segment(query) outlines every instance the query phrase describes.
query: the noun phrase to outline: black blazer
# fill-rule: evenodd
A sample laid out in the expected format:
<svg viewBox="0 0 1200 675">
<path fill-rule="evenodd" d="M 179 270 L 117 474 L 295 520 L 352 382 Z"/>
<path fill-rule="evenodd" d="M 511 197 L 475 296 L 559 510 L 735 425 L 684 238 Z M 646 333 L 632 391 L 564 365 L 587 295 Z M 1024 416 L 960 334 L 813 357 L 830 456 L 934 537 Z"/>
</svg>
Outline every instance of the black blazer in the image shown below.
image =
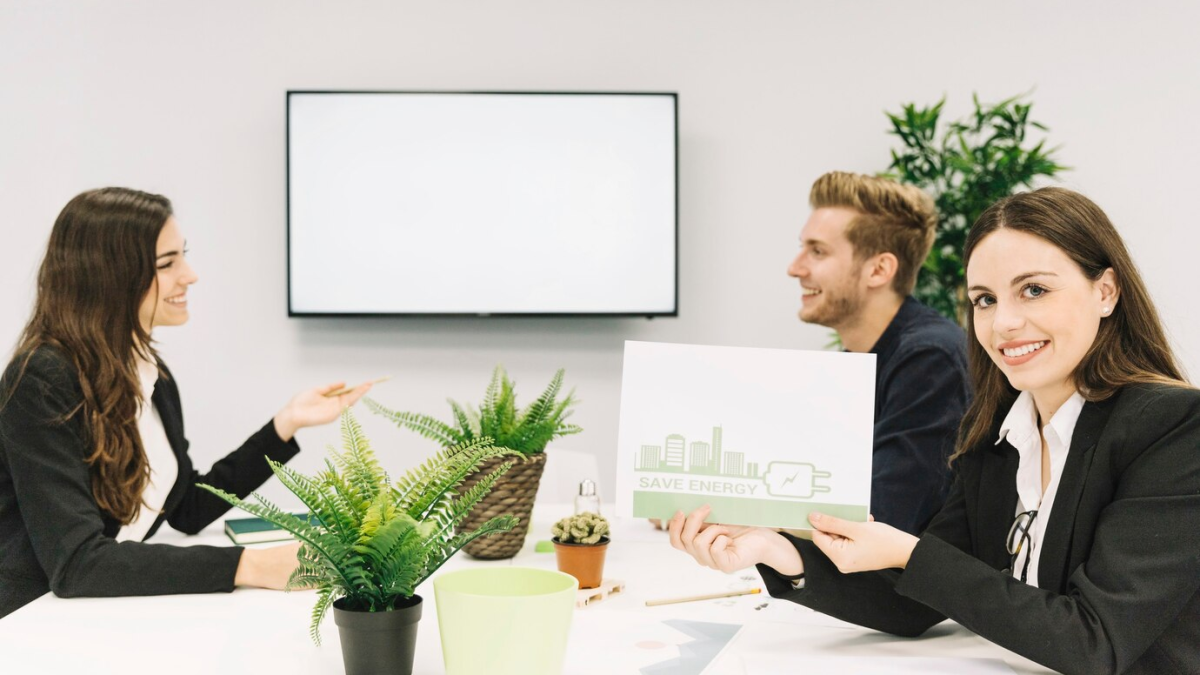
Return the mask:
<svg viewBox="0 0 1200 675">
<path fill-rule="evenodd" d="M 62 421 L 83 400 L 77 374 L 67 360 L 52 349 L 36 351 L 12 396 L 0 410 L 0 618 L 50 590 L 62 597 L 148 595 L 232 591 L 241 547 L 179 546 L 114 541 L 121 524 L 100 509 L 92 495 L 86 457 L 90 452 L 80 414 Z M 179 464 L 177 479 L 169 493 L 163 511 L 146 536 L 147 540 L 165 520 L 176 529 L 193 535 L 228 511 L 228 504 L 194 486 L 200 481 L 245 497 L 272 475 L 264 456 L 284 462 L 300 451 L 295 441 L 283 443 L 269 422 L 236 450 L 219 461 L 203 476 L 194 469 L 187 452 L 180 398 L 175 380 L 169 376 L 158 380 L 151 398 Z M 19 358 L 9 365 L 0 383 L 0 403 L 20 369 Z"/>
<path fill-rule="evenodd" d="M 919 540 L 906 569 L 842 575 L 811 541 L 792 539 L 803 559 L 807 585 L 799 591 L 770 568 L 759 566 L 771 595 L 788 599 L 854 623 L 903 636 L 916 636 L 948 616 L 988 640 L 1049 667 L 1067 673 L 1200 673 L 1200 391 L 1163 385 L 1136 385 L 1103 402 L 1085 404 L 1078 420 L 1039 557 L 1039 587 L 1028 586 L 1006 573 L 1010 560 L 1004 544 L 1016 509 L 1017 451 L 1005 441 L 993 446 L 997 433 L 958 461 L 956 481 L 947 503 Z"/>
</svg>

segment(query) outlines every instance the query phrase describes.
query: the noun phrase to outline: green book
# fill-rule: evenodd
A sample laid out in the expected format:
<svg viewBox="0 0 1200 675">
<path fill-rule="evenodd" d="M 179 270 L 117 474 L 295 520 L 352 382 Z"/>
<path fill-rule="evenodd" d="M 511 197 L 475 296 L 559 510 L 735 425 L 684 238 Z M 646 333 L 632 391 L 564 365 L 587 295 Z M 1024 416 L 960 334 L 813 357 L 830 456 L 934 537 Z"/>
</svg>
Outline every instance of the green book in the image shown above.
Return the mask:
<svg viewBox="0 0 1200 675">
<path fill-rule="evenodd" d="M 236 545 L 243 545 L 259 543 L 292 540 L 293 536 L 287 531 L 268 521 L 255 517 L 233 518 L 225 520 L 225 533 Z M 320 523 L 315 516 L 305 512 L 290 514 L 301 519 L 305 519 L 314 524 Z"/>
</svg>

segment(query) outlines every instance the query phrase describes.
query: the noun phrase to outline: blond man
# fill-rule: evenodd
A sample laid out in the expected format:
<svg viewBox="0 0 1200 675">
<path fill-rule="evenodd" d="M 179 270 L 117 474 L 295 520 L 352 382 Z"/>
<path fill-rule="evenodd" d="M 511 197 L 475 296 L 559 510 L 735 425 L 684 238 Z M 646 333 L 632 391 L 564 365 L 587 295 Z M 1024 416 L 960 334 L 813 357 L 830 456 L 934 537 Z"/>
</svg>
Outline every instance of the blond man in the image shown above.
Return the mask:
<svg viewBox="0 0 1200 675">
<path fill-rule="evenodd" d="M 799 282 L 802 293 L 800 320 L 833 328 L 846 351 L 876 353 L 877 363 L 871 511 L 876 519 L 916 535 L 940 508 L 949 489 L 948 458 L 953 449 L 958 426 L 970 399 L 964 330 L 911 297 L 917 275 L 933 244 L 937 215 L 932 200 L 918 188 L 877 177 L 833 171 L 820 177 L 809 192 L 812 212 L 800 235 L 801 249 L 787 270 Z"/>
</svg>

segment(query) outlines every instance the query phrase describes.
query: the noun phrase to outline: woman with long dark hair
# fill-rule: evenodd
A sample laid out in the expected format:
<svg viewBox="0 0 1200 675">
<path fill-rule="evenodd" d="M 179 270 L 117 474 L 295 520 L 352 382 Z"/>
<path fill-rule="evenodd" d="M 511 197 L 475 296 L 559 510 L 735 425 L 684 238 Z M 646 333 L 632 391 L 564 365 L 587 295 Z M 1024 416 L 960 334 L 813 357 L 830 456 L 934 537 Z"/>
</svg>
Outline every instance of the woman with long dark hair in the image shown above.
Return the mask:
<svg viewBox="0 0 1200 675">
<path fill-rule="evenodd" d="M 757 563 L 770 593 L 854 623 L 903 636 L 915 636 L 948 617 L 1001 646 L 1057 670 L 1070 673 L 1197 673 L 1200 663 L 1200 392 L 1185 383 L 1144 283 L 1115 228 L 1094 202 L 1067 189 L 1047 188 L 1002 199 L 982 214 L 969 233 L 964 253 L 969 297 L 969 353 L 975 396 L 964 419 L 955 456 L 956 481 L 946 505 L 919 538 L 878 522 L 857 523 L 814 513 L 812 542 L 767 529 L 705 524 L 706 508 L 670 522 L 672 544 L 705 565 L 730 572 Z"/>
<path fill-rule="evenodd" d="M 0 617 L 50 590 L 62 597 L 140 595 L 228 591 L 239 585 L 281 588 L 296 565 L 296 544 L 256 550 L 202 546 L 180 547 L 142 543 L 164 523 L 189 534 L 198 532 L 228 510 L 228 504 L 195 486 L 207 482 L 244 497 L 272 475 L 264 456 L 285 462 L 300 450 L 293 437 L 297 429 L 330 422 L 368 390 L 368 384 L 340 396 L 326 396 L 341 387 L 341 383 L 306 391 L 293 398 L 271 421 L 202 476 L 188 458 L 178 387 L 154 348 L 150 332 L 157 326 L 183 325 L 188 319 L 187 290 L 198 279 L 186 258 L 185 243 L 166 197 L 120 188 L 107 188 L 82 193 L 68 203 L 56 220 L 38 276 L 35 308 L 0 382 Z"/>
</svg>

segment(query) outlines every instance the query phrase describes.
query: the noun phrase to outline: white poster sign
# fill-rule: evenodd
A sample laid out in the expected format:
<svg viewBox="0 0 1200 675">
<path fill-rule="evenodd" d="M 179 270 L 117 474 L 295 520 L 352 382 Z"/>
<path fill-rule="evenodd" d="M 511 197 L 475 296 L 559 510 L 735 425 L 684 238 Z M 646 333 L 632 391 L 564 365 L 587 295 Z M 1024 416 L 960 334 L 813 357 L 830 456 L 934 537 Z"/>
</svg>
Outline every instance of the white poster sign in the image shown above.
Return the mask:
<svg viewBox="0 0 1200 675">
<path fill-rule="evenodd" d="M 620 516 L 670 518 L 678 509 L 686 513 L 705 505 L 712 507 L 708 522 L 802 529 L 811 529 L 806 517 L 813 511 L 864 522 L 869 512 L 874 411 L 875 356 L 871 354 L 669 344 L 627 341 L 625 347 L 618 443 L 617 503 Z"/>
</svg>

